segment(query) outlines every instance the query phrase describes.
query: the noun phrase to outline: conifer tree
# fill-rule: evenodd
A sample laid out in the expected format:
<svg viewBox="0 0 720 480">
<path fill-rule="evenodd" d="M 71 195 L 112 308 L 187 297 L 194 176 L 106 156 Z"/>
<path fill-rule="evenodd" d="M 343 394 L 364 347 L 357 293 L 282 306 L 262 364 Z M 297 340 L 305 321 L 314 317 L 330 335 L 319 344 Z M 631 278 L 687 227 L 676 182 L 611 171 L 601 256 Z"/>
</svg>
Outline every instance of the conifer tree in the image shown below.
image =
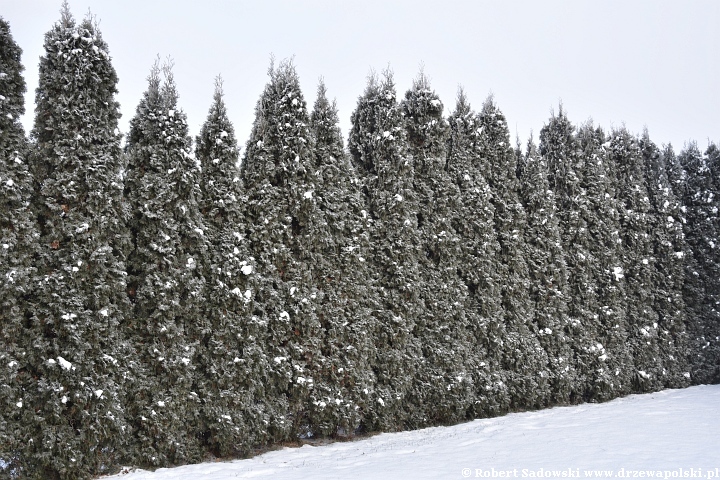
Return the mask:
<svg viewBox="0 0 720 480">
<path fill-rule="evenodd" d="M 580 261 L 582 276 L 577 276 L 571 291 L 571 298 L 581 297 L 584 301 L 576 303 L 583 308 L 573 320 L 577 337 L 575 349 L 579 372 L 583 379 L 581 392 L 585 399 L 605 400 L 630 392 L 631 380 L 635 375 L 630 351 L 627 347 L 627 329 L 625 313 L 624 268 L 621 255 L 622 240 L 620 236 L 619 208 L 614 187 L 614 165 L 606 150 L 608 144 L 603 131 L 589 123 L 582 126 L 576 135 L 581 161 L 578 206 L 578 222 L 572 230 L 573 236 L 566 239 L 565 244 L 568 252 L 577 247 L 574 259 L 576 266 Z"/>
<path fill-rule="evenodd" d="M 686 362 L 687 338 L 685 327 L 685 306 L 683 298 L 684 270 L 684 261 L 687 251 L 682 224 L 683 214 L 680 203 L 674 193 L 666 172 L 666 163 L 670 161 L 674 162 L 672 148 L 664 154 L 650 139 L 646 130 L 640 140 L 640 146 L 643 157 L 650 207 L 650 243 L 653 249 L 653 307 L 658 316 L 658 344 L 661 354 L 659 360 L 662 370 L 662 386 L 676 388 L 688 385 L 688 379 L 684 376 L 688 367 Z"/>
<path fill-rule="evenodd" d="M 519 183 L 517 177 L 517 161 L 509 140 L 508 126 L 504 116 L 493 102 L 492 97 L 487 99 L 479 116 L 479 122 L 482 132 L 479 141 L 481 159 L 492 194 L 491 201 L 494 208 L 494 223 L 499 245 L 498 266 L 504 315 L 503 350 L 503 366 L 507 376 L 506 383 L 513 408 L 519 408 L 536 406 L 548 396 L 549 384 L 548 379 L 541 377 L 539 373 L 547 369 L 548 359 L 537 338 L 529 329 L 534 317 L 533 306 L 529 296 L 529 275 L 526 258 L 526 246 L 523 233 L 527 224 L 526 214 L 519 198 Z"/>
<path fill-rule="evenodd" d="M 160 67 L 156 64 L 150 73 L 148 87 L 131 122 L 127 144 L 128 162 L 125 192 L 131 213 L 130 223 L 134 246 L 128 261 L 128 289 L 135 313 L 126 328 L 138 350 L 137 360 L 133 363 L 134 382 L 128 390 L 130 398 L 128 409 L 133 421 L 133 435 L 137 442 L 131 454 L 134 463 L 155 466 L 196 461 L 201 457 L 201 404 L 208 399 L 199 397 L 198 387 L 199 370 L 211 329 L 201 307 L 204 297 L 204 270 L 207 242 L 198 202 L 201 198 L 198 163 L 191 155 L 191 143 L 185 114 L 178 108 L 178 95 L 169 63 L 164 66 L 164 83 L 160 77 Z"/>
<path fill-rule="evenodd" d="M 419 206 L 417 217 L 421 248 L 419 261 L 420 275 L 419 293 L 423 313 L 416 319 L 414 335 L 422 348 L 423 360 L 417 371 L 413 396 L 418 404 L 414 413 L 413 425 L 453 423 L 463 419 L 473 402 L 472 376 L 466 365 L 466 359 L 475 352 L 468 340 L 467 312 L 471 307 L 468 288 L 458 275 L 461 240 L 454 229 L 453 220 L 459 215 L 460 189 L 451 179 L 447 170 L 447 143 L 450 132 L 449 125 L 443 117 L 443 104 L 430 86 L 427 78 L 422 71 L 401 103 L 408 142 L 408 154 L 414 161 L 414 190 Z"/>
<path fill-rule="evenodd" d="M 198 203 L 203 216 L 208 247 L 204 272 L 206 286 L 202 312 L 211 330 L 206 337 L 207 352 L 199 361 L 199 395 L 206 400 L 202 404 L 204 436 L 207 448 L 217 456 L 225 456 L 235 453 L 243 453 L 262 440 L 255 434 L 264 427 L 254 406 L 264 399 L 262 376 L 268 369 L 262 346 L 264 332 L 259 322 L 251 319 L 253 293 L 256 289 L 254 259 L 250 256 L 245 236 L 244 197 L 238 164 L 239 151 L 233 125 L 230 121 L 223 98 L 222 80 L 217 77 L 214 96 L 207 118 L 196 140 L 196 157 L 201 167 L 200 183 L 202 198 Z"/>
<path fill-rule="evenodd" d="M 280 441 L 314 433 L 309 416 L 310 403 L 315 387 L 315 373 L 321 370 L 325 362 L 321 350 L 322 333 L 316 306 L 323 301 L 313 281 L 314 258 L 319 247 L 313 223 L 321 215 L 317 204 L 318 190 L 313 173 L 312 135 L 309 128 L 309 117 L 295 68 L 290 62 L 283 62 L 276 67 L 271 66 L 269 73 L 270 79 L 257 104 L 253 130 L 247 145 L 241 169 L 247 197 L 246 210 L 246 234 L 251 255 L 255 258 L 258 276 L 262 279 L 255 298 L 252 321 L 261 322 L 266 333 L 265 352 L 268 371 L 262 380 L 265 384 L 265 400 L 262 404 L 263 434 L 269 441 Z"/>
<path fill-rule="evenodd" d="M 406 135 L 391 73 L 386 71 L 381 82 L 372 76 L 352 115 L 349 148 L 354 164 L 359 172 L 371 222 L 372 268 L 373 287 L 371 294 L 376 303 L 372 308 L 371 330 L 377 353 L 374 365 L 376 380 L 375 386 L 362 401 L 366 429 L 390 431 L 404 428 L 411 421 L 414 405 L 411 396 L 413 383 L 422 354 L 418 343 L 413 335 L 415 321 L 423 315 L 419 291 L 421 243 L 417 225 L 419 206 L 414 190 L 414 170 L 412 158 L 408 156 Z"/>
<path fill-rule="evenodd" d="M 27 470 L 33 468 L 21 454 L 27 440 L 24 432 L 25 426 L 32 421 L 32 413 L 28 408 L 28 397 L 34 390 L 25 388 L 32 385 L 32 372 L 27 362 L 28 350 L 32 348 L 32 330 L 26 331 L 26 317 L 28 313 L 28 303 L 33 293 L 34 263 L 39 236 L 36 223 L 30 208 L 30 202 L 33 195 L 33 180 L 27 165 L 28 146 L 20 119 L 24 112 L 24 97 L 26 86 L 22 73 L 24 69 L 21 60 L 22 51 L 13 39 L 8 22 L 0 17 L 0 363 L 3 367 L 0 371 L 0 457 L 6 462 L 0 469 L 0 475 L 7 476 L 33 475 Z"/>
<path fill-rule="evenodd" d="M 567 303 L 568 323 L 562 328 L 570 340 L 573 351 L 572 364 L 567 367 L 575 369 L 577 377 L 570 394 L 570 400 L 575 401 L 584 397 L 591 386 L 598 368 L 597 337 L 601 328 L 598 320 L 599 304 L 596 281 L 593 270 L 597 263 L 591 252 L 593 248 L 593 240 L 588 229 L 588 224 L 594 217 L 590 201 L 583 186 L 583 181 L 591 182 L 599 180 L 592 177 L 584 178 L 582 173 L 585 162 L 598 162 L 595 144 L 591 145 L 583 152 L 575 135 L 575 128 L 569 120 L 561 106 L 558 115 L 553 114 L 548 123 L 540 131 L 539 151 L 547 166 L 549 187 L 552 191 L 557 207 L 558 228 L 565 257 L 567 277 Z"/>
<path fill-rule="evenodd" d="M 472 374 L 474 403 L 468 413 L 472 417 L 496 415 L 508 409 L 510 403 L 502 369 L 502 336 L 503 314 L 501 302 L 501 286 L 497 264 L 499 246 L 494 228 L 494 208 L 491 201 L 492 193 L 483 173 L 484 166 L 480 153 L 480 129 L 478 117 L 472 110 L 462 90 L 458 94 L 455 110 L 449 119 L 450 133 L 448 144 L 448 174 L 459 187 L 461 203 L 453 219 L 454 229 L 462 240 L 458 270 L 471 298 L 471 306 L 467 309 L 469 337 L 474 341 L 473 355 L 465 362 Z"/>
<path fill-rule="evenodd" d="M 314 259 L 313 277 L 314 283 L 322 294 L 323 301 L 318 306 L 318 319 L 324 332 L 322 347 L 323 364 L 311 396 L 311 423 L 318 433 L 325 435 L 352 434 L 361 423 L 362 418 L 358 407 L 366 389 L 371 389 L 375 381 L 371 366 L 376 354 L 372 341 L 370 319 L 368 269 L 369 244 L 366 209 L 356 173 L 344 149 L 336 105 L 328 100 L 325 84 L 321 81 L 318 87 L 317 97 L 310 118 L 310 126 L 314 141 L 314 180 L 317 190 L 317 205 L 321 214 L 312 219 L 312 228 L 319 236 L 319 249 Z"/>
<path fill-rule="evenodd" d="M 612 133 L 609 149 L 610 161 L 615 167 L 618 204 L 620 208 L 620 233 L 626 301 L 625 309 L 628 328 L 628 347 L 635 366 L 633 382 L 635 387 L 641 391 L 650 391 L 659 389 L 664 384 L 663 376 L 662 355 L 659 344 L 662 336 L 658 314 L 655 308 L 655 296 L 658 292 L 655 283 L 659 279 L 650 233 L 651 221 L 650 202 L 642 154 L 638 140 L 623 129 Z"/>
<path fill-rule="evenodd" d="M 540 371 L 541 376 L 549 376 L 551 385 L 550 398 L 544 399 L 547 404 L 567 403 L 570 399 L 577 383 L 576 373 L 572 362 L 573 354 L 571 340 L 565 330 L 569 328 L 568 305 L 568 274 L 560 231 L 558 215 L 554 193 L 549 187 L 549 174 L 547 164 L 544 158 L 540 156 L 531 138 L 524 159 L 520 177 L 521 187 L 521 197 L 527 216 L 527 224 L 525 236 L 530 283 L 530 294 L 534 307 L 533 333 L 537 336 L 548 357 L 548 371 Z"/>
<path fill-rule="evenodd" d="M 703 375 L 706 382 L 720 383 L 720 286 L 717 281 L 709 280 L 708 290 L 706 292 L 710 294 L 712 300 L 714 300 L 710 315 L 705 320 L 700 336 L 708 339 L 703 349 L 703 356 L 706 367 Z M 704 154 L 708 166 L 712 173 L 713 183 L 711 212 L 716 232 L 720 231 L 720 148 L 714 143 L 710 143 Z M 712 262 L 710 266 L 709 279 L 717 279 L 720 275 L 720 249 L 715 245 L 711 245 L 712 251 Z M 717 243 L 717 235 L 714 242 Z"/>
<path fill-rule="evenodd" d="M 81 478 L 102 472 L 118 461 L 125 423 L 123 409 L 127 359 L 130 355 L 118 326 L 126 320 L 129 306 L 126 295 L 125 260 L 127 237 L 122 204 L 122 162 L 118 129 L 119 107 L 115 99 L 117 79 L 106 44 L 91 17 L 77 24 L 64 2 L 60 19 L 45 36 L 45 54 L 40 60 L 39 84 L 36 95 L 36 115 L 32 136 L 35 143 L 30 164 L 39 188 L 35 198 L 41 236 L 37 286 L 28 333 L 33 339 L 26 366 L 34 381 L 25 388 L 34 392 L 27 402 L 27 408 L 37 413 L 23 431 L 25 461 L 43 478 Z"/>
<path fill-rule="evenodd" d="M 717 171 L 717 166 L 710 162 L 718 162 L 717 155 L 702 155 L 695 143 L 691 143 L 680 154 L 678 160 L 685 173 L 685 182 L 682 197 L 682 201 L 686 209 L 685 237 L 691 254 L 687 257 L 686 266 L 684 296 L 687 309 L 687 329 L 690 355 L 691 381 L 696 384 L 716 382 L 718 378 L 718 344 L 717 336 L 718 314 L 717 305 L 720 300 L 718 281 L 718 255 L 717 251 L 718 233 L 718 193 L 713 173 Z M 708 153 L 714 153 L 712 147 Z"/>
</svg>

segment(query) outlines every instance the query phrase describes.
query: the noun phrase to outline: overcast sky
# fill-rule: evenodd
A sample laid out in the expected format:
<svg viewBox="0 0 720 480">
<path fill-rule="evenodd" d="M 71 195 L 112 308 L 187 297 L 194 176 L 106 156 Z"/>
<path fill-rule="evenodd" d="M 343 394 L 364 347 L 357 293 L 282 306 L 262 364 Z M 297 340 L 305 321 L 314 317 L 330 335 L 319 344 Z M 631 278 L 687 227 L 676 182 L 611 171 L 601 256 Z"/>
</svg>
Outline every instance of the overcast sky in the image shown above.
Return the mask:
<svg viewBox="0 0 720 480">
<path fill-rule="evenodd" d="M 696 140 L 702 150 L 711 141 L 720 142 L 720 0 L 476 1 L 413 1 L 267 0 L 263 1 L 179 0 L 69 0 L 72 13 L 79 20 L 90 10 L 98 19 L 120 80 L 118 100 L 122 109 L 121 129 L 124 133 L 146 86 L 146 77 L 157 55 L 173 58 L 181 108 L 187 113 L 192 136 L 197 134 L 212 100 L 214 77 L 223 75 L 227 106 L 242 147 L 250 133 L 256 103 L 266 83 L 271 54 L 280 60 L 293 56 L 309 109 L 314 102 L 318 78 L 324 77 L 330 97 L 336 97 L 344 136 L 348 133 L 350 116 L 372 70 L 381 71 L 388 66 L 393 70 L 400 99 L 422 66 L 449 113 L 454 108 L 457 89 L 461 84 L 476 111 L 491 92 L 507 119 L 512 134 L 525 142 L 532 130 L 536 136 L 560 102 L 576 126 L 591 118 L 606 129 L 623 126 L 638 134 L 646 127 L 656 144 L 672 143 L 678 151 L 688 140 Z M 25 127 L 31 129 L 39 58 L 43 53 L 44 35 L 59 18 L 61 0 L 0 0 L 0 13 L 10 24 L 15 41 L 22 47 L 28 87 Z"/>
</svg>

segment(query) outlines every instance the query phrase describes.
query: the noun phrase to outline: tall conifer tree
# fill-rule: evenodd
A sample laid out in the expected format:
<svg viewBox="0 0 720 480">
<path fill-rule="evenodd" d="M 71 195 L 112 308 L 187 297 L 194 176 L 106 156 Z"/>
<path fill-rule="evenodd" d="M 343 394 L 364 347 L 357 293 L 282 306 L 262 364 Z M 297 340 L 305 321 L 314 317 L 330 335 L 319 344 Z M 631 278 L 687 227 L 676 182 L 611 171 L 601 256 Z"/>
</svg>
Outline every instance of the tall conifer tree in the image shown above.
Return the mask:
<svg viewBox="0 0 720 480">
<path fill-rule="evenodd" d="M 568 249 L 577 244 L 586 246 L 577 252 L 576 261 L 583 261 L 585 277 L 579 277 L 572 295 L 582 296 L 587 302 L 582 316 L 578 316 L 577 332 L 581 335 L 577 343 L 576 354 L 580 360 L 579 365 L 585 381 L 583 383 L 585 399 L 607 400 L 630 391 L 632 378 L 636 375 L 627 342 L 628 330 L 626 323 L 624 280 L 625 276 L 622 260 L 622 240 L 620 236 L 620 210 L 615 190 L 614 164 L 607 151 L 608 144 L 603 131 L 589 123 L 580 128 L 577 134 L 577 143 L 581 154 L 580 186 L 582 197 L 578 199 L 580 223 L 575 231 L 575 242 L 571 237 L 566 240 Z M 588 284 L 583 283 L 586 277 Z"/>
<path fill-rule="evenodd" d="M 558 215 L 554 193 L 549 187 L 549 174 L 547 164 L 544 158 L 540 156 L 531 138 L 528 144 L 521 172 L 521 198 L 527 214 L 527 227 L 525 233 L 528 266 L 530 278 L 530 295 L 534 305 L 534 317 L 532 331 L 538 338 L 548 357 L 548 370 L 540 372 L 541 376 L 549 376 L 551 385 L 550 397 L 542 399 L 547 404 L 565 403 L 570 400 L 577 383 L 576 373 L 572 361 L 573 354 L 571 339 L 568 334 L 569 322 L 567 303 L 569 299 L 567 266 L 565 262 L 565 253 L 561 238 Z"/>
<path fill-rule="evenodd" d="M 367 199 L 371 228 L 373 289 L 371 293 L 377 303 L 373 307 L 373 341 L 378 352 L 374 364 L 376 379 L 375 389 L 369 390 L 362 407 L 367 429 L 390 431 L 405 428 L 413 415 L 412 385 L 422 353 L 413 333 L 415 321 L 423 314 L 418 288 L 420 277 L 419 259 L 421 254 L 421 243 L 417 225 L 419 204 L 414 191 L 414 170 L 412 158 L 408 156 L 406 135 L 391 72 L 386 72 L 381 82 L 372 76 L 352 115 L 349 148 L 354 163 L 360 175 L 362 187 Z"/>
<path fill-rule="evenodd" d="M 258 287 L 251 321 L 261 321 L 267 336 L 265 341 L 268 371 L 262 380 L 265 384 L 264 420 L 267 426 L 263 431 L 267 439 L 277 441 L 313 434 L 309 412 L 311 399 L 315 388 L 315 376 L 325 362 L 321 349 L 322 334 L 316 306 L 322 301 L 313 279 L 314 258 L 319 247 L 314 223 L 320 215 L 317 204 L 318 190 L 313 173 L 314 162 L 309 117 L 295 68 L 289 61 L 270 67 L 270 79 L 257 104 L 255 121 L 242 164 L 242 177 L 246 190 L 246 233 L 251 254 L 255 259 L 262 285 Z"/>
<path fill-rule="evenodd" d="M 128 158 L 126 194 L 131 212 L 130 225 L 134 241 L 128 264 L 129 295 L 134 305 L 134 318 L 128 325 L 128 332 L 139 352 L 134 366 L 135 381 L 128 390 L 131 399 L 128 410 L 132 417 L 137 444 L 131 454 L 135 463 L 157 466 L 198 460 L 202 455 L 200 409 L 204 399 L 197 393 L 199 370 L 211 329 L 202 309 L 205 282 L 203 269 L 207 252 L 207 241 L 198 203 L 201 197 L 198 164 L 191 154 L 191 143 L 185 114 L 178 108 L 178 95 L 169 63 L 164 66 L 164 83 L 160 77 L 160 67 L 156 64 L 150 73 L 148 87 L 131 122 L 127 145 Z"/>
<path fill-rule="evenodd" d="M 509 399 L 502 372 L 502 334 L 503 314 L 501 302 L 501 285 L 497 266 L 499 247 L 494 227 L 494 208 L 491 201 L 492 193 L 483 173 L 484 167 L 480 153 L 480 129 L 478 116 L 472 111 L 462 89 L 458 94 L 455 110 L 449 120 L 451 130 L 448 145 L 448 173 L 459 187 L 461 202 L 453 220 L 454 229 L 462 240 L 458 271 L 461 278 L 465 283 L 472 301 L 467 313 L 469 333 L 474 342 L 472 355 L 466 362 L 472 374 L 474 402 L 468 414 L 474 417 L 496 415 L 509 407 Z"/>
<path fill-rule="evenodd" d="M 659 278 L 651 238 L 651 208 L 642 154 L 638 140 L 623 129 L 613 133 L 609 147 L 610 162 L 615 165 L 618 204 L 620 208 L 620 231 L 623 275 L 625 282 L 625 309 L 628 328 L 628 345 L 635 367 L 633 382 L 635 387 L 641 391 L 658 390 L 664 382 L 663 377 L 662 355 L 659 344 L 663 335 L 659 323 L 659 316 L 655 309 L 657 290 L 655 283 Z"/>
<path fill-rule="evenodd" d="M 602 353 L 594 353 L 597 345 L 596 337 L 601 328 L 598 321 L 599 302 L 596 281 L 593 270 L 595 259 L 591 254 L 593 241 L 588 230 L 588 223 L 593 215 L 585 186 L 583 174 L 584 161 L 597 161 L 594 145 L 583 152 L 575 135 L 575 128 L 569 120 L 561 106 L 558 115 L 554 114 L 540 132 L 539 152 L 547 165 L 548 181 L 557 205 L 558 228 L 565 255 L 567 270 L 567 303 L 568 323 L 564 328 L 573 349 L 572 362 L 578 376 L 570 393 L 570 400 L 576 400 L 585 395 L 586 385 L 592 385 L 593 373 L 597 371 L 596 359 Z M 591 176 L 587 181 L 593 181 Z"/>
<path fill-rule="evenodd" d="M 268 368 L 263 351 L 264 332 L 259 322 L 251 318 L 253 293 L 256 289 L 254 258 L 250 256 L 245 236 L 244 197 L 238 164 L 239 151 L 233 126 L 229 119 L 223 97 L 222 80 L 217 78 L 212 106 L 196 140 L 196 157 L 201 167 L 200 184 L 202 195 L 199 205 L 203 216 L 208 247 L 204 272 L 206 287 L 202 310 L 212 331 L 206 336 L 207 352 L 200 360 L 201 376 L 198 394 L 204 398 L 202 410 L 207 447 L 217 456 L 224 456 L 238 452 L 244 452 L 263 439 L 256 434 L 263 428 L 262 418 L 255 409 L 256 402 L 264 400 L 264 386 L 261 378 Z"/>
<path fill-rule="evenodd" d="M 313 273 L 314 283 L 322 294 L 322 302 L 318 307 L 318 317 L 324 333 L 322 347 L 324 362 L 311 397 L 311 423 L 319 433 L 325 435 L 352 434 L 362 421 L 358 402 L 363 400 L 365 390 L 371 389 L 374 383 L 372 364 L 376 354 L 372 342 L 369 301 L 370 293 L 369 271 L 368 267 L 369 245 L 366 208 L 355 169 L 344 149 L 336 105 L 328 100 L 325 85 L 321 81 L 310 120 L 310 126 L 314 140 L 314 181 L 317 188 L 317 205 L 321 214 L 312 219 L 313 229 L 319 236 L 319 249 L 315 257 Z"/>
<path fill-rule="evenodd" d="M 39 233 L 30 205 L 33 194 L 33 180 L 27 165 L 28 146 L 20 119 L 24 112 L 25 81 L 22 75 L 21 50 L 12 37 L 9 24 L 0 17 L 0 363 L 3 367 L 0 371 L 0 457 L 6 462 L 0 470 L 0 475 L 32 476 L 32 457 L 28 458 L 23 450 L 27 447 L 26 424 L 34 422 L 34 413 L 27 408 L 31 403 L 28 397 L 34 393 L 31 364 L 29 362 L 35 330 L 27 330 L 28 303 L 32 298 Z"/>
<path fill-rule="evenodd" d="M 689 336 L 691 377 L 692 383 L 713 383 L 720 376 L 717 359 L 720 346 L 718 342 L 717 326 L 720 321 L 717 306 L 720 301 L 720 287 L 717 282 L 720 262 L 718 258 L 718 198 L 720 198 L 713 175 L 718 167 L 713 163 L 718 161 L 717 155 L 702 155 L 696 144 L 692 143 L 681 152 L 678 159 L 685 174 L 685 183 L 681 199 L 686 209 L 685 237 L 691 253 L 686 260 L 685 289 L 685 300 L 687 308 L 687 331 Z"/>
<path fill-rule="evenodd" d="M 683 286 L 685 277 L 684 266 L 687 249 L 682 226 L 683 214 L 679 200 L 675 195 L 667 174 L 666 162 L 675 160 L 671 149 L 663 153 L 649 138 L 646 130 L 640 140 L 650 203 L 650 241 L 653 253 L 653 308 L 658 314 L 658 345 L 661 353 L 659 358 L 662 386 L 676 388 L 689 385 L 685 375 L 688 370 L 686 351 L 688 347 L 685 325 L 685 304 L 683 298 Z"/>
<path fill-rule="evenodd" d="M 413 395 L 417 402 L 413 423 L 417 425 L 456 422 L 463 419 L 473 403 L 472 375 L 465 364 L 475 350 L 469 342 L 468 317 L 466 312 L 472 308 L 468 288 L 457 274 L 462 249 L 461 240 L 454 228 L 453 221 L 458 214 L 461 199 L 459 187 L 452 181 L 447 169 L 447 144 L 450 132 L 449 125 L 443 117 L 443 104 L 430 86 L 427 78 L 422 71 L 401 103 L 408 142 L 408 154 L 414 161 L 414 188 L 419 206 L 417 217 L 421 246 L 419 261 L 421 279 L 419 284 L 422 313 L 416 320 L 414 335 L 422 346 L 423 360 L 417 371 Z"/>
<path fill-rule="evenodd" d="M 479 115 L 479 122 L 482 132 L 479 139 L 481 160 L 491 189 L 495 228 L 500 248 L 498 258 L 502 303 L 504 314 L 503 365 L 507 378 L 505 380 L 513 409 L 536 406 L 548 395 L 549 381 L 538 374 L 547 369 L 548 359 L 536 336 L 529 329 L 534 317 L 533 306 L 529 296 L 529 275 L 526 258 L 526 246 L 523 233 L 527 225 L 526 214 L 519 197 L 519 183 L 517 177 L 517 162 L 513 148 L 510 144 L 508 127 L 505 117 L 489 97 Z"/>
<path fill-rule="evenodd" d="M 64 3 L 60 20 L 45 36 L 45 54 L 40 61 L 39 84 L 36 95 L 36 116 L 32 135 L 35 143 L 30 165 L 38 185 L 36 201 L 41 237 L 41 256 L 38 262 L 38 289 L 29 325 L 33 333 L 33 350 L 27 364 L 37 382 L 27 407 L 36 411 L 35 420 L 25 431 L 27 460 L 46 478 L 77 478 L 100 472 L 116 462 L 125 426 L 123 409 L 127 351 L 119 326 L 127 317 L 129 303 L 126 296 L 125 259 L 128 238 L 122 208 L 122 161 L 118 128 L 119 107 L 115 99 L 117 79 L 106 44 L 91 17 L 77 24 Z"/>
</svg>

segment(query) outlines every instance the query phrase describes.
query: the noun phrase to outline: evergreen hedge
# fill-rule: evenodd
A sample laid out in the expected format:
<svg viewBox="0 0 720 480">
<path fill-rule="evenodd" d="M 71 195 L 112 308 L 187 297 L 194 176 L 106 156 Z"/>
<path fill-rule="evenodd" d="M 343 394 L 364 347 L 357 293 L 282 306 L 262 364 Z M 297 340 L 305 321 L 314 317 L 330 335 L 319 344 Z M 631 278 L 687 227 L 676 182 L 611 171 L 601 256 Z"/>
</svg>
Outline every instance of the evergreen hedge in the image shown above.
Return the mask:
<svg viewBox="0 0 720 480">
<path fill-rule="evenodd" d="M 308 110 L 293 63 L 271 64 L 268 83 L 258 100 L 252 132 L 241 156 L 219 78 L 207 118 L 193 146 L 169 63 L 153 65 L 122 151 L 116 78 L 108 48 L 91 17 L 77 23 L 64 3 L 60 19 L 47 34 L 37 90 L 35 125 L 28 139 L 20 124 L 25 89 L 20 53 L 6 21 L 0 20 L 0 435 L 0 478 L 77 479 L 116 471 L 120 465 L 159 467 L 200 461 L 208 456 L 242 456 L 272 445 L 318 437 L 348 438 L 363 432 L 404 430 L 557 405 L 606 400 L 625 394 L 720 381 L 719 249 L 720 151 L 713 143 L 704 153 L 693 143 L 679 153 L 622 129 L 607 133 L 589 123 L 575 128 L 562 107 L 540 131 L 539 144 L 512 147 L 506 119 L 491 97 L 475 113 L 461 90 L 450 116 L 422 72 L 399 101 L 391 72 L 370 76 L 353 115 L 345 148 L 335 105 L 321 81 L 312 111 Z"/>
</svg>

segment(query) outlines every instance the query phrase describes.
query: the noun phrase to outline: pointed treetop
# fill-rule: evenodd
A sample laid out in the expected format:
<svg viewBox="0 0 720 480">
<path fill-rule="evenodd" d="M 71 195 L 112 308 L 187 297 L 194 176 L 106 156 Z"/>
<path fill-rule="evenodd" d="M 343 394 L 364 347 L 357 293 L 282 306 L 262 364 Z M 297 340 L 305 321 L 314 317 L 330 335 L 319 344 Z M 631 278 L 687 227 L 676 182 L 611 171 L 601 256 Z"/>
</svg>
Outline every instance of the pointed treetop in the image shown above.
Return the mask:
<svg viewBox="0 0 720 480">
<path fill-rule="evenodd" d="M 224 90 L 223 88 L 224 82 L 221 75 L 219 73 L 215 79 L 214 84 L 215 86 L 213 98 L 215 103 L 219 105 L 225 103 L 223 102 L 224 94 Z"/>
<path fill-rule="evenodd" d="M 424 70 L 424 64 L 421 64 L 417 77 L 413 81 L 413 89 L 418 90 L 430 90 L 430 82 Z"/>
<path fill-rule="evenodd" d="M 455 111 L 452 116 L 464 116 L 468 115 L 471 111 L 471 107 L 466 95 L 463 87 L 459 85 L 456 100 L 456 104 Z"/>
<path fill-rule="evenodd" d="M 481 112 L 484 114 L 487 112 L 488 113 L 494 112 L 496 108 L 494 96 L 492 92 L 488 94 L 488 95 L 483 103 Z"/>
<path fill-rule="evenodd" d="M 24 95 L 26 92 L 26 84 L 22 74 L 24 67 L 21 62 L 22 50 L 13 39 L 10 30 L 9 23 L 0 17 L 0 43 L 3 49 L 2 66 L 3 72 L 6 76 L 0 86 L 0 95 L 6 98 L 0 103 L 0 129 L 4 131 L 7 127 L 4 126 L 7 121 L 16 123 L 21 127 L 18 120 L 25 112 Z"/>
<path fill-rule="evenodd" d="M 161 85 L 160 74 L 161 69 L 160 66 L 160 60 L 159 54 L 152 66 L 149 74 L 147 78 L 148 83 L 148 87 L 146 95 L 150 101 L 159 99 L 160 95 L 160 83 Z"/>
<path fill-rule="evenodd" d="M 173 69 L 174 67 L 174 60 L 170 57 L 168 57 L 162 66 L 162 70 L 164 78 L 164 82 L 161 91 L 162 96 L 166 103 L 166 107 L 170 109 L 174 108 L 176 106 L 179 97 L 174 79 Z"/>
<path fill-rule="evenodd" d="M 327 98 L 326 93 L 327 95 L 327 89 L 324 80 L 325 79 L 321 76 L 319 79 L 317 91 L 318 100 L 321 98 Z"/>
<path fill-rule="evenodd" d="M 365 90 L 360 98 L 368 98 L 372 96 L 378 90 L 379 86 L 379 82 L 377 72 L 372 68 L 367 75 L 367 81 Z"/>
<path fill-rule="evenodd" d="M 74 26 L 74 19 L 70 10 L 68 0 L 63 0 L 61 7 L 60 13 L 61 13 L 60 25 L 67 28 Z"/>
<path fill-rule="evenodd" d="M 382 90 L 386 92 L 392 92 L 393 100 L 395 96 L 395 90 L 394 73 L 389 66 L 382 72 L 383 77 L 382 81 L 380 85 Z"/>
<path fill-rule="evenodd" d="M 327 97 L 327 89 L 323 78 L 321 77 L 319 80 L 317 91 L 317 97 L 314 106 L 313 116 L 317 115 L 318 111 L 336 110 L 336 103 L 334 99 L 332 103 L 330 103 Z"/>
<path fill-rule="evenodd" d="M 331 104 L 327 98 L 327 90 L 322 77 L 318 85 L 317 96 L 313 110 L 310 116 L 310 123 L 311 127 L 314 132 L 318 148 L 330 148 L 334 150 L 330 154 L 336 158 L 342 157 L 343 145 L 342 135 L 338 123 L 339 121 L 335 99 Z"/>
</svg>

